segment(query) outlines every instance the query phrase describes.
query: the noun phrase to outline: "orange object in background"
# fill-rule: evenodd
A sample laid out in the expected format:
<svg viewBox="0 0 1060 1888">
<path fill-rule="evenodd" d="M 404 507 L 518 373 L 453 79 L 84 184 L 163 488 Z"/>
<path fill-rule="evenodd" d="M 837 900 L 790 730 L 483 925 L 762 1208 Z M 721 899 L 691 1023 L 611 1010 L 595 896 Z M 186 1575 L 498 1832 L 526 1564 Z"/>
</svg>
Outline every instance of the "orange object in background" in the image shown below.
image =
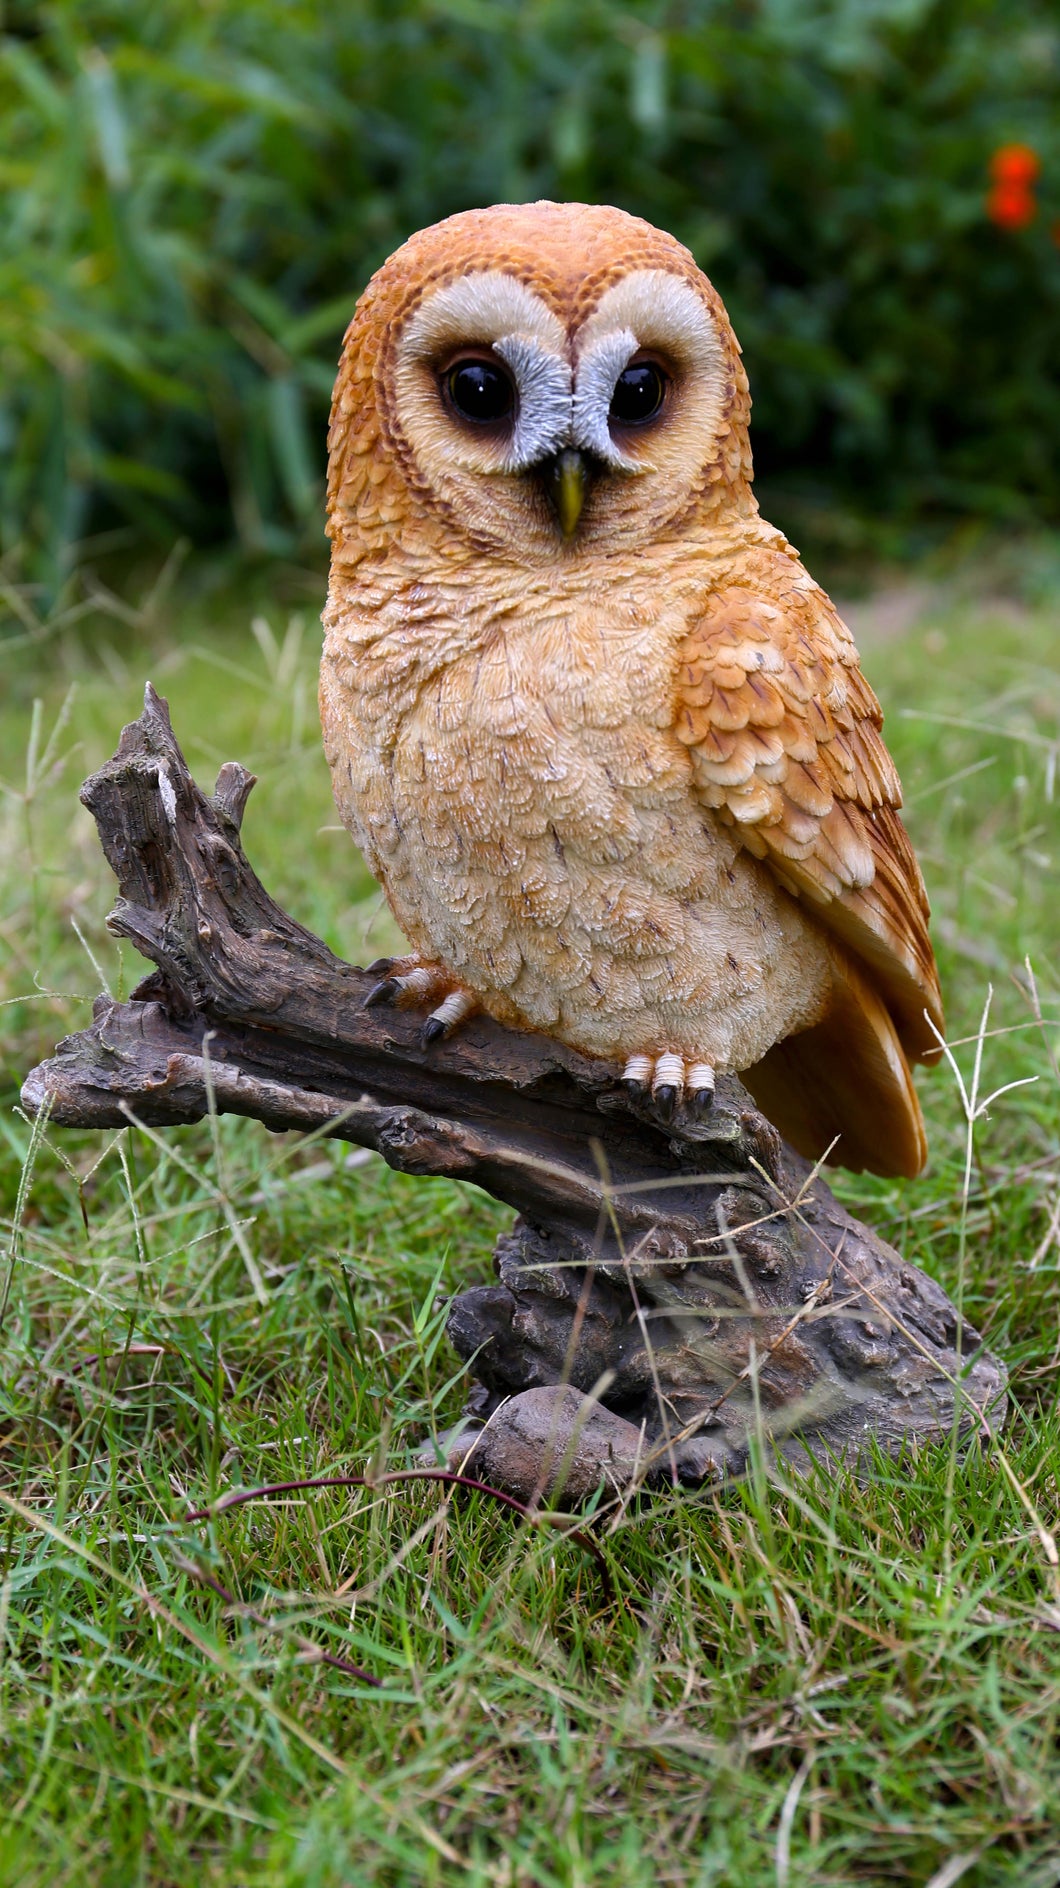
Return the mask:
<svg viewBox="0 0 1060 1888">
<path fill-rule="evenodd" d="M 1001 147 L 994 153 L 990 163 L 990 173 L 996 184 L 1028 187 L 1036 181 L 1041 171 L 1041 162 L 1036 152 L 1030 147 L 1021 143 L 1013 143 Z"/>
<path fill-rule="evenodd" d="M 987 197 L 987 214 L 998 227 L 1009 230 L 1026 228 L 1034 219 L 1037 206 L 1032 192 L 1023 185 L 1002 184 L 994 187 Z"/>
<path fill-rule="evenodd" d="M 987 216 L 1000 228 L 1014 230 L 1025 228 L 1034 220 L 1037 210 L 1033 187 L 1041 171 L 1041 161 L 1033 148 L 1021 143 L 1013 143 L 997 148 L 990 161 L 990 174 L 993 181 L 986 203 Z"/>
</svg>

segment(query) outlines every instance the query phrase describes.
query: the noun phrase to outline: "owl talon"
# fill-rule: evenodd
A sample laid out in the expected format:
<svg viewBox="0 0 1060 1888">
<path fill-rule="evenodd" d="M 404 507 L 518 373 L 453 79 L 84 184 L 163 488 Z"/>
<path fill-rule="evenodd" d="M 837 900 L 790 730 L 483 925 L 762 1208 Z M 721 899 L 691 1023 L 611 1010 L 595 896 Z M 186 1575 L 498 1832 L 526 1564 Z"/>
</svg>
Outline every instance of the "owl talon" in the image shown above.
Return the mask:
<svg viewBox="0 0 1060 1888">
<path fill-rule="evenodd" d="M 364 999 L 364 1008 L 369 1009 L 394 1002 L 399 994 L 400 982 L 398 978 L 389 976 L 377 982 L 368 993 Z"/>
<path fill-rule="evenodd" d="M 423 962 L 414 957 L 379 959 L 370 969 L 390 972 L 372 986 L 363 1000 L 364 1008 L 369 1009 L 384 1005 L 407 1009 L 441 999 L 420 1032 L 421 1045 L 425 1049 L 449 1035 L 479 1007 L 475 997 L 455 983 L 450 973 L 439 964 Z"/>
<path fill-rule="evenodd" d="M 696 1114 L 702 1116 L 708 1113 L 713 1107 L 715 1087 L 715 1076 L 713 1068 L 708 1064 L 700 1062 L 689 1066 L 686 1075 L 686 1086 L 691 1098 L 691 1104 Z"/>
<path fill-rule="evenodd" d="M 653 1067 L 653 1057 L 641 1054 L 629 1056 L 620 1081 L 632 1098 L 638 1099 L 644 1097 L 649 1091 Z"/>
<path fill-rule="evenodd" d="M 374 985 L 364 1000 L 364 1008 L 372 1008 L 383 1004 L 406 1008 L 429 1001 L 450 989 L 451 981 L 447 974 L 437 966 L 427 966 L 408 959 L 389 960 L 391 972 Z M 384 967 L 388 960 L 382 960 Z"/>
<path fill-rule="evenodd" d="M 424 1049 L 440 1039 L 448 1038 L 477 1008 L 476 1000 L 466 991 L 458 989 L 451 992 L 427 1021 L 421 1033 L 421 1041 Z"/>
<path fill-rule="evenodd" d="M 657 1111 L 663 1120 L 668 1123 L 672 1118 L 684 1090 L 685 1078 L 685 1062 L 683 1057 L 673 1052 L 666 1052 L 658 1057 L 655 1063 L 652 1081 L 652 1098 Z"/>
<path fill-rule="evenodd" d="M 666 1052 L 656 1057 L 640 1053 L 627 1058 L 620 1081 L 631 1101 L 642 1103 L 650 1096 L 656 1114 L 667 1126 L 671 1122 L 682 1099 L 686 1096 L 693 1111 L 699 1118 L 708 1113 L 713 1105 L 715 1076 L 712 1066 L 702 1061 L 688 1062 L 677 1052 Z"/>
</svg>

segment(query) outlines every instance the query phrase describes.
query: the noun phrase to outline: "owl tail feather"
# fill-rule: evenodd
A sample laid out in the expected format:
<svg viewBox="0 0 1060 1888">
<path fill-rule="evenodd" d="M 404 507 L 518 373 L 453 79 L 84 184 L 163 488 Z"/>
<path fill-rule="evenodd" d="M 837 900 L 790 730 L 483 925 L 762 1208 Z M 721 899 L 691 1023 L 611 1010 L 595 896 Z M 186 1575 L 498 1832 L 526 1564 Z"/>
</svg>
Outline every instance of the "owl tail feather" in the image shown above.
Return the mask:
<svg viewBox="0 0 1060 1888">
<path fill-rule="evenodd" d="M 915 1176 L 925 1164 L 927 1146 L 923 1118 L 907 1060 L 889 1012 L 869 982 L 850 959 L 837 953 L 833 1000 L 823 1021 L 775 1045 L 760 1063 L 741 1073 L 741 1080 L 787 1141 L 809 1160 L 821 1159 L 834 1141 L 828 1161 L 858 1172 L 867 1169 L 884 1176 Z"/>
</svg>

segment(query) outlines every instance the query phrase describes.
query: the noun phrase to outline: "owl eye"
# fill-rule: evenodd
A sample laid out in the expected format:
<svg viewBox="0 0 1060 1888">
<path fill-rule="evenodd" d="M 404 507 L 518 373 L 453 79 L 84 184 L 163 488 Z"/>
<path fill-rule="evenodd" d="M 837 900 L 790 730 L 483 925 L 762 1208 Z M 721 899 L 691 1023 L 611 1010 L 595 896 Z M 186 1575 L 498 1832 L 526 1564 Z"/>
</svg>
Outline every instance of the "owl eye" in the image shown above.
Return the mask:
<svg viewBox="0 0 1060 1888">
<path fill-rule="evenodd" d="M 516 402 L 515 388 L 509 374 L 498 363 L 472 357 L 458 360 L 449 367 L 444 376 L 444 385 L 453 409 L 463 419 L 478 424 L 496 424 L 513 414 Z"/>
<path fill-rule="evenodd" d="M 670 379 L 655 362 L 646 361 L 631 364 L 619 375 L 613 391 L 608 418 L 624 426 L 642 424 L 654 418 L 662 407 Z"/>
</svg>

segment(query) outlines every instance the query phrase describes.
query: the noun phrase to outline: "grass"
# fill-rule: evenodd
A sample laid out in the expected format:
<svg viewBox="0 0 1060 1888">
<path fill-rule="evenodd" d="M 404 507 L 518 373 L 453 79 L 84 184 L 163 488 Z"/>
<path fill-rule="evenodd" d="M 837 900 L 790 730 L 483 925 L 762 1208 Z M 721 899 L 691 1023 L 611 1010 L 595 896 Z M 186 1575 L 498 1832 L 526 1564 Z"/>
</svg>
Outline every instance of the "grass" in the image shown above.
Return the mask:
<svg viewBox="0 0 1060 1888">
<path fill-rule="evenodd" d="M 879 1466 L 873 1480 L 756 1474 L 723 1494 L 680 1495 L 617 1514 L 599 1532 L 618 1590 L 606 1604 L 592 1561 L 558 1532 L 525 1530 L 489 1501 L 423 1486 L 312 1493 L 188 1526 L 181 1515 L 235 1486 L 405 1463 L 411 1445 L 458 1410 L 463 1390 L 444 1340 L 444 1295 L 489 1275 L 491 1244 L 506 1215 L 474 1189 L 392 1175 L 378 1161 L 229 1119 L 161 1136 L 34 1131 L 16 1110 L 20 1075 L 87 1016 L 100 980 L 127 991 L 141 968 L 102 925 L 113 887 L 75 789 L 138 709 L 146 674 L 171 698 L 176 728 L 200 777 L 236 756 L 261 775 L 244 828 L 249 854 L 278 899 L 348 956 L 379 955 L 391 937 L 376 895 L 335 822 L 315 723 L 313 579 L 264 572 L 255 595 L 209 595 L 199 570 L 175 593 L 145 584 L 131 606 L 84 580 L 45 625 L 31 616 L 0 650 L 0 1012 L 4 1097 L 0 1126 L 2 1348 L 0 1881 L 20 1884 L 310 1885 L 447 1883 L 765 1888 L 863 1882 L 1044 1888 L 1060 1879 L 1060 1596 L 1056 1569 L 1060 1154 L 1057 751 L 1060 711 L 1054 592 L 1030 607 L 984 600 L 974 571 L 895 636 L 863 638 L 931 890 L 954 1056 L 967 1086 L 981 1057 L 978 1097 L 1024 1078 L 969 1127 L 958 1084 L 943 1067 L 922 1081 L 933 1151 L 928 1173 L 913 1184 L 841 1178 L 841 1193 L 954 1294 L 1012 1368 L 1015 1403 L 1002 1452 L 957 1459 L 947 1443 Z M 368 1668 L 382 1692 L 305 1656 L 307 1640 Z M 228 1607 L 201 1574 L 240 1595 Z"/>
</svg>

